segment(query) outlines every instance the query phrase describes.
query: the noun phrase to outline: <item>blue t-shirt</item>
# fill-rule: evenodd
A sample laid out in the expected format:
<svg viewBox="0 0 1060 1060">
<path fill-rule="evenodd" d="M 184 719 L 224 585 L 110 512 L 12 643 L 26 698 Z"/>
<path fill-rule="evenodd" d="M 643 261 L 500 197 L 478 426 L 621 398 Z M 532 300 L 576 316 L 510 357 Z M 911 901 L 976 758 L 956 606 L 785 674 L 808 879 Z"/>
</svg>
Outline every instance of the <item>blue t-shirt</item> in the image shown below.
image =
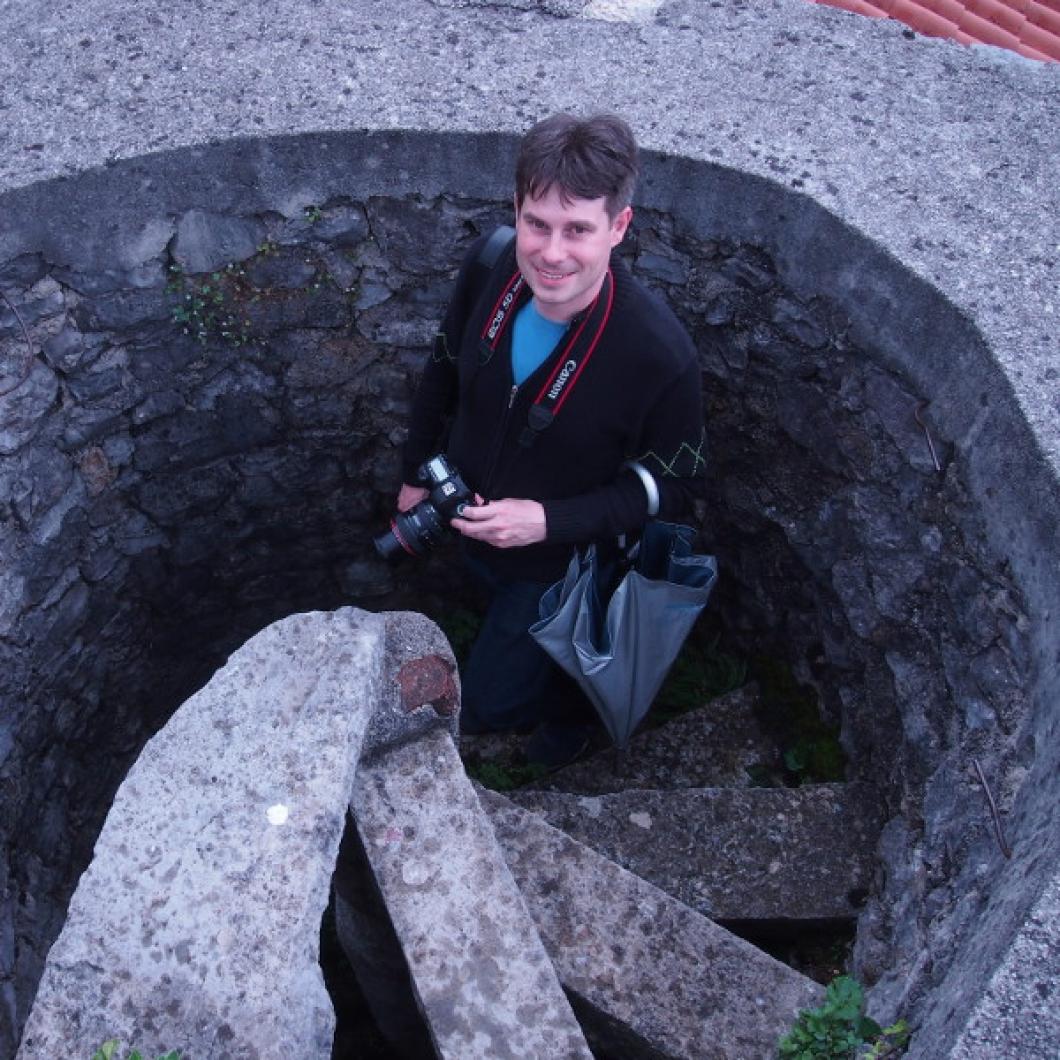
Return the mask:
<svg viewBox="0 0 1060 1060">
<path fill-rule="evenodd" d="M 535 371 L 551 353 L 567 329 L 567 323 L 548 320 L 539 313 L 532 300 L 518 312 L 514 321 L 512 341 L 512 370 L 515 384 L 519 385 Z"/>
</svg>

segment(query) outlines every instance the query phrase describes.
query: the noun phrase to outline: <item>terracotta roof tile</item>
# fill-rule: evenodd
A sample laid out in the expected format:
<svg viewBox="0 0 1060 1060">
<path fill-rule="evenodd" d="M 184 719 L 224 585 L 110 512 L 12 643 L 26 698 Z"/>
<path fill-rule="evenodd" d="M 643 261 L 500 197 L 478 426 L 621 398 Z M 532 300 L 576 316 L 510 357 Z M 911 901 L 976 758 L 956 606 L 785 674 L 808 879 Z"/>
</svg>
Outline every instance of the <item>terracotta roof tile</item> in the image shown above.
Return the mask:
<svg viewBox="0 0 1060 1060">
<path fill-rule="evenodd" d="M 815 0 L 821 3 L 870 17 L 891 17 L 926 35 L 953 39 L 963 44 L 983 43 L 1008 49 L 1026 57 L 1042 61 L 1060 61 L 1060 0 Z"/>
</svg>

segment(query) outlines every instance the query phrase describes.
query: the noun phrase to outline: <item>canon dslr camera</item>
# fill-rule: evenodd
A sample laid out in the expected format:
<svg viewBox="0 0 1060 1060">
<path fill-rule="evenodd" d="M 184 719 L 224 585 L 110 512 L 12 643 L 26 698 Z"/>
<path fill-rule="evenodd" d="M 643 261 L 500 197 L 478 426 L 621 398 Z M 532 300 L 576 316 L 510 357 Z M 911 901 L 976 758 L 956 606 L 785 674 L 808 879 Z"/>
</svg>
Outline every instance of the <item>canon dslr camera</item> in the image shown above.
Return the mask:
<svg viewBox="0 0 1060 1060">
<path fill-rule="evenodd" d="M 396 514 L 391 521 L 390 530 L 376 537 L 373 543 L 379 555 L 388 560 L 394 561 L 406 555 L 421 556 L 434 546 L 445 533 L 451 518 L 461 515 L 466 507 L 475 505 L 474 496 L 444 455 L 440 453 L 424 463 L 417 471 L 417 482 L 429 490 L 428 496 L 409 510 Z"/>
</svg>

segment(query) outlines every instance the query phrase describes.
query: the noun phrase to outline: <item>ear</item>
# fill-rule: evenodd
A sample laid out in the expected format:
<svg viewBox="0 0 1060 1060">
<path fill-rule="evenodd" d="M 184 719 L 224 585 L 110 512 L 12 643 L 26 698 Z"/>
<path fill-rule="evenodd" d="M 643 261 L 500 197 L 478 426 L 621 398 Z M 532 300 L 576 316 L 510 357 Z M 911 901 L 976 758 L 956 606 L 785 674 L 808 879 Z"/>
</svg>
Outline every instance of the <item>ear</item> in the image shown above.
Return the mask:
<svg viewBox="0 0 1060 1060">
<path fill-rule="evenodd" d="M 610 243 L 611 247 L 617 246 L 622 240 L 632 219 L 633 215 L 632 207 L 628 206 L 619 212 L 611 223 L 610 236 Z"/>
</svg>

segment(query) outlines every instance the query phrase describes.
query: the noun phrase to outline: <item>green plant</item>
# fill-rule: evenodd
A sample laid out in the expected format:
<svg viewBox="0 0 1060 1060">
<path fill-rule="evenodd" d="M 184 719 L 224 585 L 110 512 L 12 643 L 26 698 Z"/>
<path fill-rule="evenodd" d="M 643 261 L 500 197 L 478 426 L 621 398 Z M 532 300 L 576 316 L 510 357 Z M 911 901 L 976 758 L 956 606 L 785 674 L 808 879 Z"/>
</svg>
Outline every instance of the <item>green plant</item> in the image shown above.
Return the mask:
<svg viewBox="0 0 1060 1060">
<path fill-rule="evenodd" d="M 543 765 L 528 765 L 506 764 L 490 760 L 482 760 L 477 762 L 466 762 L 465 766 L 468 777 L 479 782 L 482 786 L 498 792 L 511 791 L 544 777 L 548 771 Z"/>
<path fill-rule="evenodd" d="M 660 722 L 697 708 L 709 701 L 742 686 L 747 680 L 747 661 L 720 649 L 720 634 L 706 639 L 689 639 L 682 648 L 656 698 L 651 717 L 653 721 Z"/>
<path fill-rule="evenodd" d="M 206 277 L 188 277 L 178 265 L 170 265 L 166 292 L 180 297 L 180 301 L 172 310 L 171 316 L 174 323 L 180 325 L 183 333 L 193 337 L 204 346 L 211 337 L 218 337 L 234 346 L 247 345 L 252 339 L 250 331 L 251 322 L 239 309 L 238 303 L 246 300 L 245 270 L 239 265 L 229 264 L 222 270 L 213 272 Z"/>
<path fill-rule="evenodd" d="M 903 1048 L 908 1038 L 908 1030 L 903 1020 L 885 1029 L 864 1014 L 865 1001 L 863 989 L 855 979 L 844 975 L 834 979 L 827 988 L 824 1002 L 820 1007 L 801 1011 L 793 1028 L 778 1043 L 778 1056 L 784 1060 L 858 1060 L 894 1056 Z"/>
<path fill-rule="evenodd" d="M 323 217 L 323 212 L 319 206 L 312 204 L 303 208 L 303 213 L 308 223 L 315 224 L 319 222 Z"/>
<path fill-rule="evenodd" d="M 121 1060 L 118 1051 L 120 1043 L 118 1039 L 111 1039 L 99 1047 L 93 1055 L 92 1060 Z M 181 1060 L 181 1054 L 177 1049 L 158 1055 L 157 1060 Z M 124 1060 L 147 1060 L 139 1050 L 131 1049 L 126 1056 Z"/>
<path fill-rule="evenodd" d="M 773 733 L 781 747 L 786 783 L 792 785 L 842 781 L 845 777 L 845 756 L 839 741 L 839 727 L 822 720 L 817 694 L 814 689 L 798 682 L 787 663 L 772 657 L 757 654 L 751 661 L 750 676 L 760 687 L 759 715 L 765 729 Z"/>
</svg>

